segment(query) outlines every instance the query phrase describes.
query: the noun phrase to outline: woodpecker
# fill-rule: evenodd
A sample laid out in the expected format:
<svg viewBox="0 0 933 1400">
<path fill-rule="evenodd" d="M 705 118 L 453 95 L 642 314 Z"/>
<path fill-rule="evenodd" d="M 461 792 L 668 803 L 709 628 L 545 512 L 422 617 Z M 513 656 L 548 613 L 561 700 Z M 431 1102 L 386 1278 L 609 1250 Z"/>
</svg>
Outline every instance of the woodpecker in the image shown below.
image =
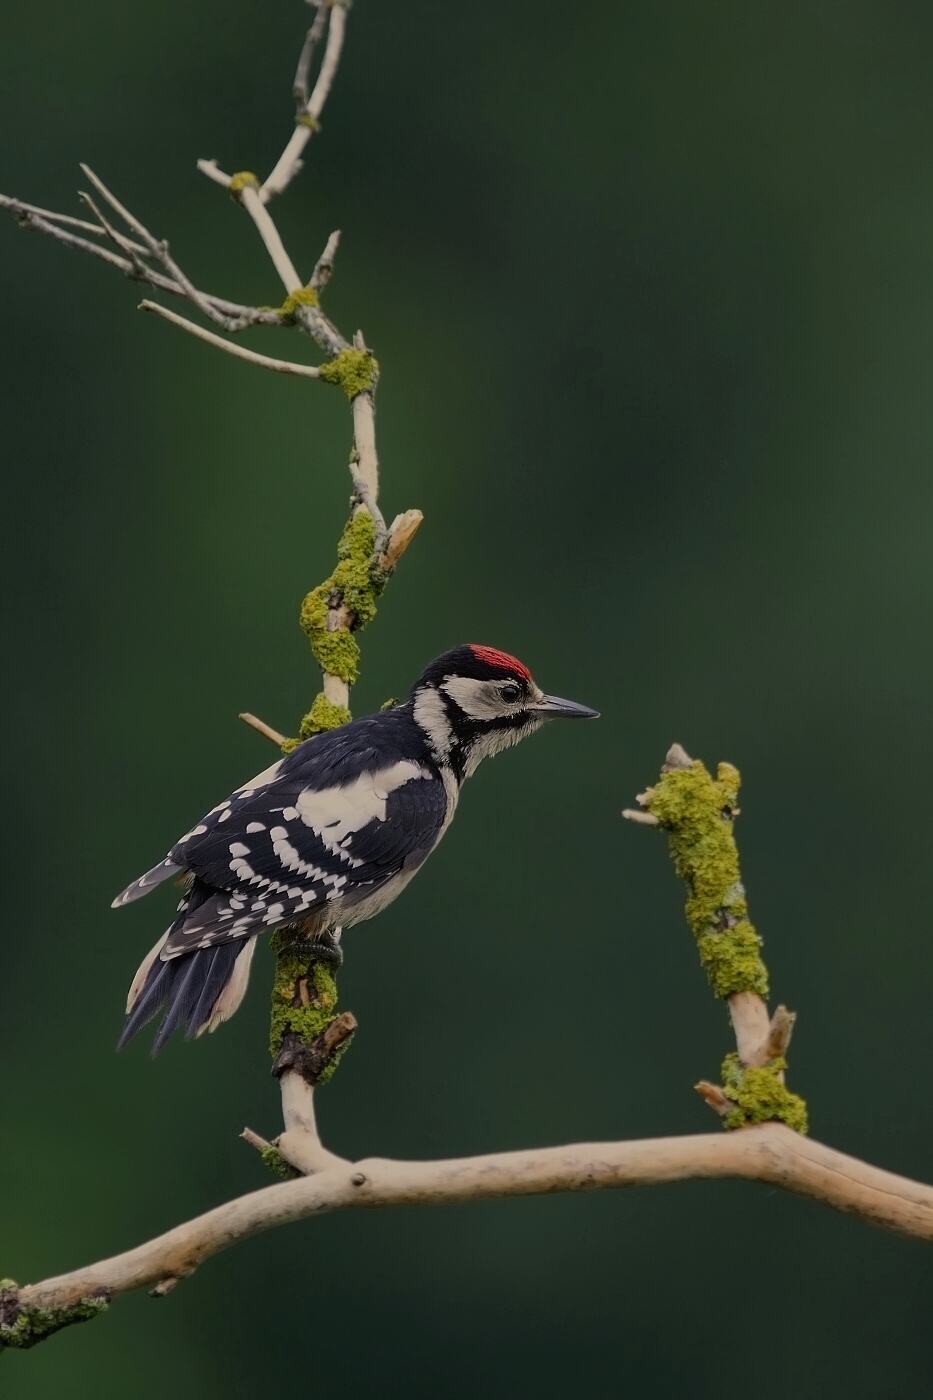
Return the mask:
<svg viewBox="0 0 933 1400">
<path fill-rule="evenodd" d="M 151 1052 L 156 1055 L 173 1031 L 184 1026 L 187 1040 L 213 1029 L 234 1014 L 243 999 L 258 935 L 287 926 L 321 945 L 321 952 L 339 962 L 341 930 L 374 916 L 395 899 L 439 842 L 455 814 L 461 786 L 483 760 L 519 742 L 552 718 L 598 718 L 587 706 L 542 693 L 526 667 L 513 656 L 490 647 L 467 644 L 444 653 L 429 665 L 404 702 L 309 739 L 219 803 L 173 846 L 164 860 L 127 887 L 112 903 L 114 908 L 129 904 L 173 877 L 186 888 L 172 924 L 143 960 L 131 985 L 119 1048 L 164 1010 Z"/>
</svg>

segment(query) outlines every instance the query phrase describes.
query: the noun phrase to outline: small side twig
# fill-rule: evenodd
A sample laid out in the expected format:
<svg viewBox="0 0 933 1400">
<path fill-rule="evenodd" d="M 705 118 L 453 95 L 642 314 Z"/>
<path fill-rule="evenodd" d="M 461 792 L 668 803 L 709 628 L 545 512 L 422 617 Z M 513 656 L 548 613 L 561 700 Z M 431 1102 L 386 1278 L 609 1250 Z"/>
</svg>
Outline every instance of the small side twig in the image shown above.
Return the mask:
<svg viewBox="0 0 933 1400">
<path fill-rule="evenodd" d="M 283 374 L 315 379 L 320 378 L 320 370 L 316 367 L 269 357 L 224 339 L 155 302 L 143 299 L 138 309 L 156 314 L 201 340 L 249 363 Z"/>
<path fill-rule="evenodd" d="M 265 205 L 276 195 L 281 194 L 302 168 L 301 154 L 314 131 L 318 128 L 320 116 L 330 91 L 339 63 L 345 35 L 347 0 L 331 0 L 328 10 L 327 42 L 320 70 L 311 95 L 298 114 L 294 131 L 281 156 L 260 190 L 260 198 Z"/>
<path fill-rule="evenodd" d="M 238 715 L 239 719 L 273 742 L 280 748 L 287 741 L 286 737 L 249 712 L 243 712 Z"/>
<path fill-rule="evenodd" d="M 309 102 L 309 76 L 311 60 L 318 42 L 324 30 L 327 20 L 327 0 L 312 0 L 316 7 L 315 19 L 308 31 L 299 59 L 293 84 L 293 96 L 297 99 L 299 115 Z"/>
</svg>

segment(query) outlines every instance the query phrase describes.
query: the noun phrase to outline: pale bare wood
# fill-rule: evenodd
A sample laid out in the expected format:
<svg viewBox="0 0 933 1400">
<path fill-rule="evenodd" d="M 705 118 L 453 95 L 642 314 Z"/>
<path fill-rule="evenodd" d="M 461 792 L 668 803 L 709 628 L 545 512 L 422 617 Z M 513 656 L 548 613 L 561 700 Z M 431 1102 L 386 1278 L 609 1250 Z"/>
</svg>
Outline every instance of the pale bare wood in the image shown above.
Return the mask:
<svg viewBox="0 0 933 1400">
<path fill-rule="evenodd" d="M 285 248 L 274 222 L 260 198 L 258 190 L 249 185 L 239 191 L 239 200 L 251 217 L 287 292 L 291 293 L 299 290 L 304 285 Z"/>
<path fill-rule="evenodd" d="M 184 330 L 195 337 L 244 361 L 282 374 L 313 379 L 320 377 L 318 368 L 262 355 L 215 334 L 158 304 L 144 299 L 139 305 L 138 309 L 155 314 Z"/>
<path fill-rule="evenodd" d="M 423 513 L 419 510 L 415 509 L 406 511 L 396 516 L 388 530 L 385 545 L 377 560 L 378 567 L 387 572 L 393 571 L 414 537 L 423 520 Z"/>
<path fill-rule="evenodd" d="M 282 193 L 301 168 L 301 155 L 316 127 L 337 71 L 344 39 L 346 22 L 346 0 L 334 0 L 331 4 L 326 48 L 316 83 L 309 99 L 301 114 L 307 121 L 297 123 L 285 149 L 258 193 L 264 205 L 274 196 Z"/>
<path fill-rule="evenodd" d="M 741 1063 L 746 1066 L 762 1065 L 768 1060 L 767 1049 L 771 1023 L 767 1006 L 762 997 L 752 991 L 742 991 L 727 997 L 732 1024 L 736 1039 L 736 1047 Z"/>
<path fill-rule="evenodd" d="M 808 1197 L 869 1223 L 924 1240 L 933 1240 L 933 1187 L 888 1172 L 804 1137 L 779 1124 L 769 1123 L 734 1132 L 611 1143 L 583 1144 L 430 1162 L 407 1162 L 374 1158 L 329 1169 L 237 1198 L 121 1255 L 21 1288 L 19 1301 L 25 1307 L 64 1307 L 99 1290 L 118 1294 L 188 1275 L 211 1255 L 266 1229 L 343 1208 L 411 1205 L 664 1183 L 688 1179 L 739 1178 L 761 1182 Z"/>
<path fill-rule="evenodd" d="M 656 827 L 660 826 L 659 820 L 652 813 L 642 810 L 626 808 L 622 812 L 622 817 L 633 823 L 651 827 Z"/>
<path fill-rule="evenodd" d="M 241 712 L 238 718 L 280 747 L 286 742 L 286 737 L 249 712 Z"/>
</svg>

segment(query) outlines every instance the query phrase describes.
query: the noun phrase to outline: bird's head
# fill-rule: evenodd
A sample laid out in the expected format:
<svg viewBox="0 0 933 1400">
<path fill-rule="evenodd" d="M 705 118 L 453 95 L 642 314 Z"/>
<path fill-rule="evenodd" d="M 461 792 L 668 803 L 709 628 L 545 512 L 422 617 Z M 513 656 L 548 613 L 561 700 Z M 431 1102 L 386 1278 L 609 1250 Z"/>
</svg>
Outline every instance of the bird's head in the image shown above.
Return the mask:
<svg viewBox="0 0 933 1400">
<path fill-rule="evenodd" d="M 493 648 L 474 644 L 457 647 L 432 661 L 411 692 L 414 718 L 426 735 L 438 760 L 450 764 L 461 779 L 471 775 L 483 758 L 494 755 L 535 731 L 547 720 L 559 718 L 597 718 L 598 713 L 588 707 L 542 692 L 526 667 L 513 656 Z"/>
</svg>

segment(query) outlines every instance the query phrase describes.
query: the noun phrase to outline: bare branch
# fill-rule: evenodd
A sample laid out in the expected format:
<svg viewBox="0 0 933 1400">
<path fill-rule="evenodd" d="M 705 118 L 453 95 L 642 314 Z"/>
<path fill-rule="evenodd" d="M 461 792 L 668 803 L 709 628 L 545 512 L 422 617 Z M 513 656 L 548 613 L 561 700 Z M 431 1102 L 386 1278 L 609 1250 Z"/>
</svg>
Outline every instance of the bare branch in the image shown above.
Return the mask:
<svg viewBox="0 0 933 1400">
<path fill-rule="evenodd" d="M 278 732 L 250 713 L 244 712 L 239 714 L 238 718 L 280 747 L 286 742 L 286 737 Z"/>
<path fill-rule="evenodd" d="M 333 267 L 341 236 L 341 230 L 335 230 L 330 235 L 324 249 L 315 266 L 309 285 L 315 290 L 319 291 L 323 289 L 329 281 L 333 271 Z"/>
<path fill-rule="evenodd" d="M 384 548 L 377 560 L 377 567 L 388 573 L 395 569 L 401 557 L 413 539 L 423 520 L 423 513 L 416 509 L 407 511 L 395 517 L 388 531 Z"/>
<path fill-rule="evenodd" d="M 770 1020 L 767 1006 L 763 998 L 755 992 L 743 991 L 731 994 L 727 999 L 739 1057 L 743 1065 L 752 1066 L 764 1064 L 769 1058 L 767 1050 L 770 1028 Z"/>
<path fill-rule="evenodd" d="M 115 268 L 129 278 L 180 297 L 186 297 L 187 293 L 175 280 L 131 261 L 129 257 L 120 257 L 106 248 L 67 231 L 68 227 L 79 227 L 100 236 L 104 234 L 103 228 L 66 215 L 49 214 L 14 198 L 0 194 L 0 209 L 8 209 L 24 228 L 46 234 L 68 247 L 87 253 Z M 250 307 L 206 293 L 198 293 L 200 297 L 228 318 L 227 329 L 233 332 L 255 325 L 282 327 L 286 323 L 281 314 L 274 309 Z M 126 238 L 127 249 L 141 255 L 148 255 L 148 250 Z M 57 227 L 58 222 L 67 226 Z"/>
<path fill-rule="evenodd" d="M 138 309 L 154 313 L 200 339 L 236 357 L 253 364 L 279 373 L 315 379 L 319 378 L 319 369 L 315 367 L 277 359 L 248 350 L 234 342 L 228 341 L 152 301 L 143 300 Z"/>
<path fill-rule="evenodd" d="M 314 51 L 326 25 L 328 7 L 325 0 L 312 0 L 316 7 L 315 19 L 309 29 L 300 55 L 293 86 L 293 95 L 298 102 L 298 114 L 306 107 L 309 100 L 309 74 L 311 61 Z"/>
<path fill-rule="evenodd" d="M 300 289 L 303 283 L 283 245 L 281 238 L 271 217 L 261 201 L 259 191 L 251 185 L 247 185 L 239 192 L 239 200 L 254 222 L 266 248 L 287 292 L 291 293 Z"/>
<path fill-rule="evenodd" d="M 375 1158 L 330 1168 L 295 1181 L 275 1185 L 229 1202 L 121 1255 L 19 1289 L 18 1302 L 25 1307 L 61 1308 L 102 1290 L 115 1295 L 191 1274 L 203 1261 L 238 1241 L 279 1225 L 344 1208 L 423 1204 L 661 1183 L 689 1179 L 740 1178 L 758 1181 L 808 1197 L 875 1225 L 924 1240 L 933 1240 L 933 1188 L 873 1166 L 804 1137 L 779 1124 L 770 1123 L 728 1134 L 719 1133 L 601 1144 L 583 1144 L 430 1162 L 393 1161 Z"/>
<path fill-rule="evenodd" d="M 631 809 L 627 808 L 622 810 L 622 816 L 627 820 L 636 824 L 640 824 L 645 826 L 656 827 L 660 826 L 659 820 L 649 812 L 636 809 Z"/>
<path fill-rule="evenodd" d="M 123 221 L 134 231 L 149 251 L 150 255 L 161 263 L 167 273 L 178 285 L 186 297 L 193 302 L 204 315 L 229 331 L 243 328 L 230 323 L 230 319 L 217 311 L 210 301 L 194 286 L 171 256 L 168 243 L 155 238 L 143 224 L 122 205 L 87 164 L 81 163 L 80 168 L 102 196 Z"/>
<path fill-rule="evenodd" d="M 221 171 L 215 159 L 202 159 L 197 160 L 196 165 L 198 170 L 214 182 L 229 190 L 232 177 Z"/>
<path fill-rule="evenodd" d="M 262 186 L 259 196 L 263 204 L 268 203 L 272 197 L 282 193 L 301 168 L 301 155 L 314 130 L 318 127 L 319 119 L 336 74 L 344 40 L 346 21 L 346 0 L 332 0 L 328 13 L 329 17 L 327 43 L 320 71 L 311 96 L 298 116 L 294 132 L 274 168 Z"/>
</svg>

